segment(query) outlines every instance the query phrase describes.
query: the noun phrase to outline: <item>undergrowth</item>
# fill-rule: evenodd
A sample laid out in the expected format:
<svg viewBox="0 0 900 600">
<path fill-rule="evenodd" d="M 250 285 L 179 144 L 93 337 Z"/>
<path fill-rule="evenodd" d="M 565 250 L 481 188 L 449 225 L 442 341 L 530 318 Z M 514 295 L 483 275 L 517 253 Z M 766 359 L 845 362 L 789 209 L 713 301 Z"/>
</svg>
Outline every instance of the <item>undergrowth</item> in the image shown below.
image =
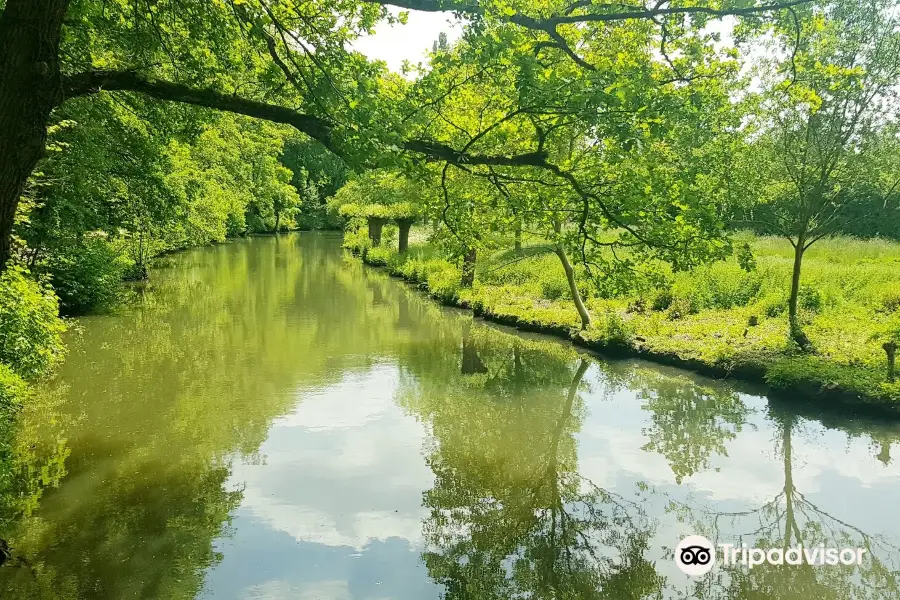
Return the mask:
<svg viewBox="0 0 900 600">
<path fill-rule="evenodd" d="M 635 281 L 631 288 L 613 296 L 587 284 L 586 273 L 577 272 L 593 322 L 591 328 L 579 335 L 589 344 L 604 349 L 637 350 L 650 355 L 664 355 L 725 370 L 762 372 L 771 386 L 788 390 L 838 390 L 870 402 L 900 402 L 900 383 L 886 381 L 886 356 L 881 344 L 900 337 L 900 243 L 844 238 L 825 240 L 808 250 L 804 263 L 800 301 L 801 319 L 815 350 L 803 353 L 787 337 L 787 300 L 793 253 L 787 241 L 740 233 L 733 239 L 736 251 L 731 258 L 677 274 L 661 264 L 655 269 L 664 274 L 661 284 Z M 480 255 L 473 289 L 460 289 L 460 265 L 417 236 L 404 256 L 387 246 L 360 248 L 345 244 L 364 255 L 367 263 L 383 267 L 428 291 L 432 296 L 448 304 L 463 304 L 499 321 L 555 333 L 568 330 L 574 336 L 580 323 L 558 257 L 536 245 L 523 256 L 507 251 Z"/>
</svg>

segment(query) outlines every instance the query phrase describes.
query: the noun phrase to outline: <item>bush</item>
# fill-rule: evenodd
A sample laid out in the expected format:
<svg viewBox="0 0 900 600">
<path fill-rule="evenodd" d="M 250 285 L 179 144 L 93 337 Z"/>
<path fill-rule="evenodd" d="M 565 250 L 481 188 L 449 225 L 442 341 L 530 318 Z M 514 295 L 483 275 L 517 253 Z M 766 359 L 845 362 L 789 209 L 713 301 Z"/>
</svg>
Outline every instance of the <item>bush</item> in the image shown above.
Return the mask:
<svg viewBox="0 0 900 600">
<path fill-rule="evenodd" d="M 301 206 L 299 212 L 295 215 L 294 220 L 298 229 L 305 230 L 339 230 L 343 228 L 345 224 L 345 219 L 338 213 L 337 208 L 332 205 L 315 202 L 304 202 Z"/>
<path fill-rule="evenodd" d="M 543 298 L 550 300 L 557 300 L 571 297 L 569 286 L 567 281 L 555 277 L 551 278 L 548 277 L 540 280 L 541 288 L 541 294 Z"/>
<path fill-rule="evenodd" d="M 651 310 L 656 311 L 663 311 L 668 309 L 672 305 L 673 299 L 672 289 L 668 288 L 664 288 L 657 291 L 653 296 L 651 303 Z"/>
<path fill-rule="evenodd" d="M 824 305 L 824 302 L 822 294 L 818 289 L 807 286 L 802 286 L 798 294 L 798 303 L 802 309 L 811 312 L 820 312 Z"/>
<path fill-rule="evenodd" d="M 461 274 L 458 268 L 445 259 L 435 258 L 428 259 L 416 257 L 407 257 L 405 261 L 396 266 L 395 271 L 410 281 L 425 284 L 432 295 L 446 302 L 453 302 L 458 298 L 460 287 L 460 280 Z"/>
<path fill-rule="evenodd" d="M 613 310 L 603 310 L 594 315 L 592 326 L 588 331 L 582 333 L 583 337 L 588 340 L 601 343 L 610 347 L 626 348 L 633 344 L 634 332 L 630 324 L 617 312 Z"/>
<path fill-rule="evenodd" d="M 879 302 L 879 307 L 881 311 L 889 313 L 897 311 L 900 311 L 900 287 L 892 287 L 881 292 L 881 296 Z"/>
<path fill-rule="evenodd" d="M 787 308 L 787 299 L 783 294 L 775 293 L 770 293 L 761 299 L 758 304 L 759 310 L 768 317 L 773 318 L 777 317 L 784 313 Z"/>
<path fill-rule="evenodd" d="M 760 292 L 764 275 L 755 269 L 749 272 L 743 270 L 739 265 L 729 262 L 720 262 L 698 268 L 692 273 L 682 275 L 676 279 L 673 292 L 676 297 L 689 300 L 692 313 L 708 308 L 728 309 L 749 304 Z"/>
<path fill-rule="evenodd" d="M 368 250 L 365 257 L 365 263 L 375 266 L 387 266 L 391 259 L 392 252 L 390 248 L 382 246 L 374 247 Z"/>
<path fill-rule="evenodd" d="M 66 328 L 65 324 L 58 316 L 58 301 L 52 290 L 30 278 L 26 269 L 10 265 L 0 277 L 0 363 L 5 363 L 14 372 L 24 378 L 29 379 L 48 373 L 64 354 L 64 348 L 61 337 Z"/>
<path fill-rule="evenodd" d="M 4 364 L 0 364 L 0 422 L 8 417 L 22 406 L 30 391 L 26 382 L 8 366 Z M 0 432 L 3 428 L 3 423 L 0 423 Z"/>
<path fill-rule="evenodd" d="M 460 287 L 460 279 L 461 275 L 458 269 L 447 263 L 446 267 L 431 270 L 428 274 L 427 284 L 432 295 L 446 302 L 453 302 L 458 298 Z"/>
<path fill-rule="evenodd" d="M 121 301 L 122 293 L 122 283 L 129 265 L 127 260 L 104 239 L 99 237 L 92 237 L 81 243 L 58 248 L 53 252 L 43 267 L 44 271 L 49 274 L 51 282 L 60 300 L 61 313 L 68 315 L 76 315 L 103 311 L 111 308 Z"/>
<path fill-rule="evenodd" d="M 343 239 L 343 247 L 360 254 L 367 254 L 368 250 L 373 247 L 365 227 L 350 227 L 345 233 Z"/>
</svg>

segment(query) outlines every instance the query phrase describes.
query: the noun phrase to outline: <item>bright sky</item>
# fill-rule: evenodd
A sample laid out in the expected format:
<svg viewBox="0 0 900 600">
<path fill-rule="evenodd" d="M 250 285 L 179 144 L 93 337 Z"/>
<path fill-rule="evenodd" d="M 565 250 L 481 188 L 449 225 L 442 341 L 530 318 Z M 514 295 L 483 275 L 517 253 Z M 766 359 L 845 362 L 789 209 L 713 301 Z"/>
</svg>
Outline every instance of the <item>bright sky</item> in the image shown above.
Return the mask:
<svg viewBox="0 0 900 600">
<path fill-rule="evenodd" d="M 417 11 L 409 11 L 409 17 L 406 25 L 397 24 L 393 26 L 383 22 L 376 26 L 375 34 L 358 39 L 353 45 L 354 49 L 373 59 L 385 61 L 390 70 L 400 73 L 404 59 L 414 64 L 425 61 L 427 51 L 429 51 L 441 31 L 447 34 L 448 42 L 452 43 L 460 37 L 462 30 L 460 22 L 454 20 L 451 13 L 437 13 Z M 391 8 L 391 13 L 398 14 L 400 9 Z"/>
</svg>

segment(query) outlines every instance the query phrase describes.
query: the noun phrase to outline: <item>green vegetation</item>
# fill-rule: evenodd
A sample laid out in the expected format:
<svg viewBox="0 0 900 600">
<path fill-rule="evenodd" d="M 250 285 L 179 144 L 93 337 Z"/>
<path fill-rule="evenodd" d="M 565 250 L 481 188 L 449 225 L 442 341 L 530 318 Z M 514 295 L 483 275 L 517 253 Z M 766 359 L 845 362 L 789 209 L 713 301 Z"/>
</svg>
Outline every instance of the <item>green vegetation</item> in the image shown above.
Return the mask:
<svg viewBox="0 0 900 600">
<path fill-rule="evenodd" d="M 900 401 L 900 384 L 887 379 L 884 344 L 897 340 L 900 243 L 839 238 L 823 241 L 807 256 L 806 285 L 799 294 L 805 329 L 818 351 L 815 355 L 801 351 L 786 337 L 783 324 L 788 307 L 788 293 L 793 261 L 790 245 L 777 238 L 737 234 L 733 245 L 748 249 L 732 257 L 686 272 L 674 273 L 661 268 L 654 273 L 654 285 L 636 285 L 630 292 L 611 294 L 602 289 L 589 289 L 585 303 L 595 317 L 591 329 L 579 331 L 580 319 L 568 293 L 565 274 L 558 260 L 548 250 L 525 257 L 504 251 L 480 260 L 475 284 L 470 290 L 460 287 L 461 269 L 425 239 L 425 230 L 414 230 L 414 243 L 405 257 L 384 246 L 369 249 L 364 260 L 420 285 L 443 303 L 468 306 L 487 318 L 526 329 L 561 334 L 603 351 L 634 353 L 721 374 L 730 373 L 764 379 L 773 387 L 811 395 L 834 394 L 880 404 Z"/>
<path fill-rule="evenodd" d="M 447 301 L 458 298 L 503 319 L 523 319 L 564 331 L 572 320 L 557 308 L 573 304 L 584 340 L 628 349 L 639 342 L 652 350 L 715 365 L 771 367 L 772 381 L 833 380 L 835 365 L 863 370 L 836 379 L 874 382 L 851 388 L 872 397 L 893 398 L 896 308 L 870 315 L 873 305 L 895 306 L 889 298 L 858 298 L 862 288 L 832 293 L 833 281 L 806 264 L 808 250 L 832 235 L 866 230 L 893 239 L 900 206 L 895 82 L 900 72 L 900 18 L 889 0 L 796 0 L 781 3 L 699 0 L 640 7 L 606 2 L 540 5 L 527 2 L 325 2 L 315 7 L 291 0 L 214 1 L 154 0 L 139 8 L 123 0 L 5 0 L 0 8 L 0 271 L 19 266 L 55 289 L 63 315 L 108 311 L 123 299 L 121 280 L 146 280 L 154 256 L 250 233 L 347 226 L 347 243 L 372 262 L 389 264 Z M 380 21 L 405 21 L 388 6 L 457 13 L 466 33 L 455 42 L 438 36 L 426 64 L 408 67 L 404 78 L 351 48 Z M 744 228 L 786 238 L 794 249 L 788 281 L 778 257 L 734 242 L 729 233 Z M 427 224 L 433 255 L 407 257 L 411 226 Z M 849 305 L 850 332 L 839 343 L 828 316 L 841 310 Z M 536 279 L 493 266 L 508 259 L 540 272 Z M 874 294 L 893 294 L 877 276 L 862 287 Z M 478 285 L 509 291 L 481 300 Z M 714 315 L 717 310 L 747 318 L 745 326 Z M 884 389 L 872 379 L 879 351 Z M 792 368 L 774 368 L 773 357 L 790 357 Z M 379 247 L 395 240 L 399 259 Z M 779 317 L 790 343 L 776 331 Z"/>
<path fill-rule="evenodd" d="M 655 3 L 557 0 L 0 0 L 0 506 L 0 527 L 32 515 L 44 488 L 57 484 L 67 469 L 66 431 L 47 380 L 61 364 L 66 318 L 113 311 L 129 296 L 153 311 L 153 269 L 162 255 L 244 236 L 298 229 L 344 229 L 344 246 L 447 303 L 518 328 L 553 333 L 605 352 L 642 356 L 707 373 L 762 379 L 775 388 L 898 414 L 900 400 L 895 354 L 900 343 L 900 112 L 900 19 L 895 0 L 661 0 Z M 285 260 L 275 245 L 264 264 L 220 262 L 214 291 L 188 279 L 167 300 L 203 313 L 200 326 L 136 319 L 133 330 L 97 330 L 138 340 L 102 362 L 135 378 L 135 389 L 160 384 L 145 377 L 144 363 L 184 365 L 149 424 L 132 422 L 128 397 L 112 387 L 102 413 L 132 438 L 173 414 L 184 452 L 174 457 L 162 434 L 133 451 L 125 465 L 142 473 L 160 467 L 172 496 L 145 510 L 164 514 L 169 500 L 178 506 L 156 551 L 173 559 L 146 594 L 165 597 L 200 592 L 198 569 L 215 563 L 210 544 L 240 497 L 224 489 L 230 452 L 256 453 L 273 418 L 288 407 L 291 377 L 272 375 L 265 403 L 250 411 L 236 399 L 260 396 L 253 378 L 239 379 L 244 353 L 256 351 L 290 375 L 298 345 L 317 349 L 329 325 L 358 345 L 356 360 L 375 362 L 379 338 L 405 322 L 398 346 L 415 346 L 406 298 L 388 298 L 372 280 L 345 305 L 361 314 L 380 303 L 403 302 L 389 322 L 346 323 L 337 303 L 317 324 L 278 311 L 367 270 Z M 522 535 L 501 554 L 481 542 L 426 557 L 435 579 L 451 583 L 461 555 L 542 554 L 541 578 L 562 569 L 559 544 L 547 549 L 541 527 L 563 538 L 603 527 L 602 513 L 567 515 L 566 506 L 597 507 L 611 498 L 601 489 L 574 496 L 569 428 L 578 426 L 578 393 L 585 368 L 548 357 L 543 374 L 556 390 L 530 417 L 496 409 L 496 422 L 534 419 L 546 453 L 522 457 L 548 473 L 547 485 L 526 498 L 510 483 L 497 512 L 470 510 L 465 495 L 492 497 L 457 454 L 437 448 L 444 488 L 426 497 L 435 530 L 468 528 L 469 523 L 441 523 L 439 514 L 476 518 L 487 529 L 510 518 Z M 22 571 L 31 590 L 65 587 L 62 596 L 82 597 L 98 578 L 91 569 L 124 574 L 99 595 L 131 596 L 141 581 L 140 564 L 121 565 L 129 527 L 137 538 L 160 523 L 143 513 L 143 491 L 159 481 L 110 478 L 96 524 L 58 537 L 76 541 L 61 554 L 96 547 L 99 558 L 80 562 L 71 581 L 65 571 Z M 680 483 L 739 429 L 745 416 L 733 395 L 697 392 L 672 384 L 665 398 L 641 397 L 654 416 L 647 448 L 667 456 Z M 425 62 L 395 74 L 352 48 L 379 24 L 406 21 L 406 9 L 452 13 L 463 27 L 457 41 L 439 36 Z M 629 526 L 620 594 L 652 595 L 662 590 L 643 556 L 649 533 L 641 515 L 617 514 Z M 465 329 L 459 375 L 516 395 L 523 348 L 513 343 L 513 378 L 508 382 Z M 436 433 L 468 449 L 464 418 L 445 424 L 425 398 L 406 398 L 410 410 L 437 421 Z M 241 313 L 231 313 L 228 292 L 260 273 L 283 296 L 249 298 Z M 578 569 L 561 594 L 575 598 L 611 574 Z M 278 315 L 279 335 L 263 338 L 250 315 Z M 512 596 L 538 594 L 525 566 Z M 787 463 L 793 422 L 784 423 L 781 442 Z M 679 443 L 685 429 L 700 438 L 701 450 Z M 36 558 L 44 549 L 36 533 L 24 546 Z M 304 366 L 328 371 L 327 355 Z M 106 337 L 88 340 L 109 355 Z M 500 579 L 483 583 L 502 597 Z M 485 454 L 503 462 L 501 446 Z M 522 475 L 513 468 L 493 480 Z M 203 396 L 215 383 L 222 395 Z"/>
</svg>

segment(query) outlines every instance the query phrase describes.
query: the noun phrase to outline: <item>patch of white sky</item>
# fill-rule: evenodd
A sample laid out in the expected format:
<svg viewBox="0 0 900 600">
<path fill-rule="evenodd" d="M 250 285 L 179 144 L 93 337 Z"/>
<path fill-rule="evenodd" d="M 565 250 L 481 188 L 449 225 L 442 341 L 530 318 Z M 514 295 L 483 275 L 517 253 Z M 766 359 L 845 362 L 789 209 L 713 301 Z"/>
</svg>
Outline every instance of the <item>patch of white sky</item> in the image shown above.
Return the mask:
<svg viewBox="0 0 900 600">
<path fill-rule="evenodd" d="M 461 37 L 463 29 L 463 22 L 453 17 L 452 13 L 408 11 L 407 24 L 397 23 L 393 24 L 383 21 L 376 26 L 373 34 L 361 37 L 352 44 L 353 49 L 360 52 L 372 60 L 384 61 L 390 70 L 398 73 L 402 71 L 404 60 L 414 65 L 427 63 L 427 55 L 441 32 L 446 34 L 449 43 L 453 43 Z M 401 10 L 391 7 L 391 14 L 398 15 Z"/>
</svg>

